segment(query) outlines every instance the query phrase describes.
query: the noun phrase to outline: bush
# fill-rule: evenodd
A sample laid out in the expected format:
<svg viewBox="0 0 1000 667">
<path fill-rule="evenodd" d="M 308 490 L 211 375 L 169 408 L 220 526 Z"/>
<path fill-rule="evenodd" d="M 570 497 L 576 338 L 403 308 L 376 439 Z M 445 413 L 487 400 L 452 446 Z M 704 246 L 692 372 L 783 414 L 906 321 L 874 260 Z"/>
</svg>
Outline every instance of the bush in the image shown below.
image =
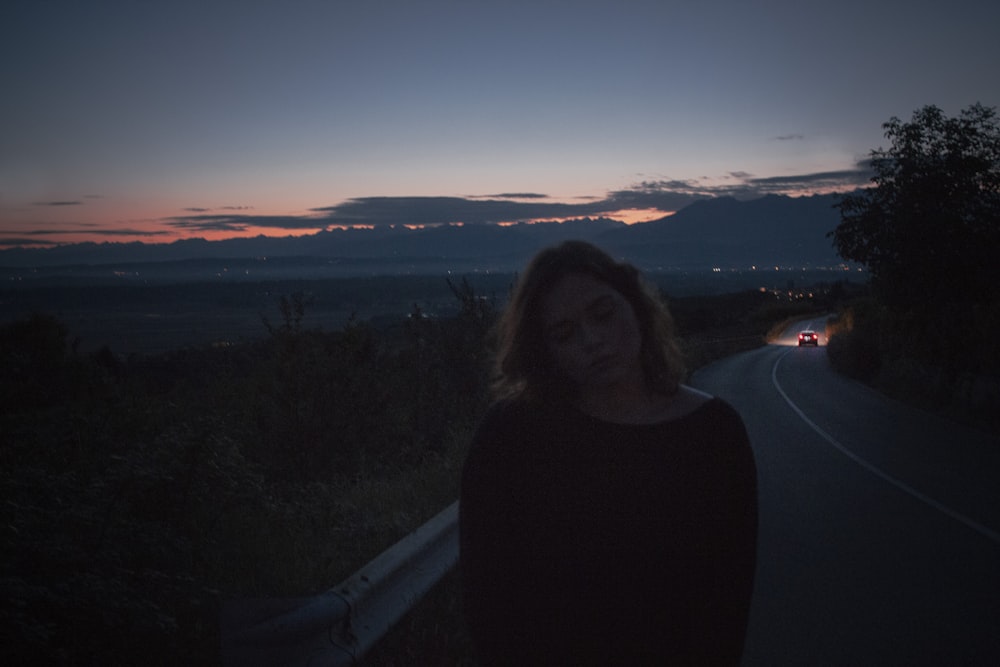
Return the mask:
<svg viewBox="0 0 1000 667">
<path fill-rule="evenodd" d="M 873 299 L 861 299 L 851 303 L 829 322 L 827 329 L 828 341 L 827 353 L 834 368 L 840 372 L 866 383 L 892 397 L 922 408 L 946 414 L 988 429 L 996 429 L 995 399 L 1000 385 L 1000 369 L 998 347 L 991 332 L 1000 321 L 1000 309 L 981 308 L 961 309 L 948 304 L 937 307 L 938 312 L 950 313 L 945 319 L 926 321 L 914 313 L 888 309 Z"/>
<path fill-rule="evenodd" d="M 0 369 L 0 493 L 0 514 L 7 532 L 0 562 L 1 621 L 11 637 L 0 646 L 0 659 L 9 664 L 204 664 L 218 661 L 220 606 L 226 598 L 297 596 L 326 590 L 455 499 L 465 443 L 486 402 L 485 333 L 491 324 L 492 304 L 457 286 L 464 307 L 458 317 L 446 320 L 413 318 L 382 331 L 360 321 L 334 332 L 303 330 L 298 296 L 281 300 L 282 321 L 265 341 L 219 348 L 183 349 L 152 357 L 118 360 L 107 350 L 88 358 L 76 352 L 62 323 L 43 315 L 0 327 L 4 365 Z"/>
<path fill-rule="evenodd" d="M 832 366 L 839 372 L 861 381 L 870 383 L 876 378 L 882 366 L 882 353 L 880 349 L 882 322 L 881 313 L 877 305 L 873 300 L 865 298 L 856 300 L 844 306 L 838 314 L 828 320 L 825 332 L 828 340 L 827 354 Z"/>
</svg>

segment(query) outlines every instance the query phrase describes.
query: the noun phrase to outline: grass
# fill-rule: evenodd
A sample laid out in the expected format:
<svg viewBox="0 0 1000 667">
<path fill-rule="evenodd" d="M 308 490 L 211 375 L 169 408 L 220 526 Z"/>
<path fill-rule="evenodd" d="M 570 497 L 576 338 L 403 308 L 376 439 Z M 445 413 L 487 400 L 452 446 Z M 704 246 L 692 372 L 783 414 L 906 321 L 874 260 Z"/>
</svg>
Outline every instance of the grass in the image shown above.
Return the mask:
<svg viewBox="0 0 1000 667">
<path fill-rule="evenodd" d="M 68 329 L 52 317 L 38 316 L 0 329 L 0 514 L 5 530 L 0 567 L 0 621 L 11 637 L 0 645 L 0 661 L 9 664 L 211 664 L 219 660 L 220 611 L 231 600 L 308 597 L 331 588 L 452 502 L 457 495 L 460 467 L 479 400 L 473 390 L 444 402 L 431 389 L 451 393 L 475 376 L 476 357 L 466 354 L 481 348 L 462 322 L 425 323 L 417 332 L 398 331 L 391 340 L 367 326 L 328 334 L 282 328 L 270 341 L 227 348 L 186 349 L 121 363 L 109 354 L 90 357 L 71 348 Z"/>
</svg>

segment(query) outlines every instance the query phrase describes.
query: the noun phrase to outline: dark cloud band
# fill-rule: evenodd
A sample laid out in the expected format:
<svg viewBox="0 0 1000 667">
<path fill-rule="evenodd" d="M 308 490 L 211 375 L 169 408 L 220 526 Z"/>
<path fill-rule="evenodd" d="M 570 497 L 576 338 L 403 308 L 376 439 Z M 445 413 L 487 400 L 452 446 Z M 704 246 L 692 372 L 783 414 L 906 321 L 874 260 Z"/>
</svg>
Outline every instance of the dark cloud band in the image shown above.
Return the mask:
<svg viewBox="0 0 1000 667">
<path fill-rule="evenodd" d="M 866 162 L 861 162 L 854 169 L 789 176 L 757 178 L 745 172 L 730 172 L 731 183 L 708 185 L 698 181 L 672 180 L 646 180 L 625 189 L 610 192 L 601 200 L 580 200 L 574 203 L 548 202 L 546 195 L 535 193 L 508 193 L 495 195 L 458 197 L 392 196 L 352 198 L 335 205 L 312 209 L 307 216 L 264 216 L 248 214 L 203 214 L 204 209 L 186 209 L 198 215 L 172 217 L 162 221 L 171 227 L 191 232 L 215 232 L 242 233 L 254 228 L 289 230 L 314 230 L 338 227 L 407 225 L 424 226 L 455 224 L 479 225 L 539 220 L 566 219 L 610 215 L 617 211 L 655 209 L 669 214 L 699 200 L 726 196 L 741 199 L 751 199 L 770 194 L 808 194 L 821 188 L 846 190 L 865 186 L 872 172 Z"/>
</svg>

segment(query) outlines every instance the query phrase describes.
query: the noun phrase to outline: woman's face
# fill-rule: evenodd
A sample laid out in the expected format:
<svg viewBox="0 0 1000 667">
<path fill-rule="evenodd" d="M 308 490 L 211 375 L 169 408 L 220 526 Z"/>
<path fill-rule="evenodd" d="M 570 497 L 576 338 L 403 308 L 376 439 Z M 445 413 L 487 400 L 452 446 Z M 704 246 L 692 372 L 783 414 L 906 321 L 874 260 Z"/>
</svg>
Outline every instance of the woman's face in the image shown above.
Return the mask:
<svg viewBox="0 0 1000 667">
<path fill-rule="evenodd" d="M 562 277 L 541 301 L 540 319 L 545 343 L 557 367 L 582 390 L 607 388 L 625 383 L 643 383 L 640 357 L 642 336 L 634 309 L 624 296 L 611 286 L 587 274 L 573 273 Z"/>
</svg>

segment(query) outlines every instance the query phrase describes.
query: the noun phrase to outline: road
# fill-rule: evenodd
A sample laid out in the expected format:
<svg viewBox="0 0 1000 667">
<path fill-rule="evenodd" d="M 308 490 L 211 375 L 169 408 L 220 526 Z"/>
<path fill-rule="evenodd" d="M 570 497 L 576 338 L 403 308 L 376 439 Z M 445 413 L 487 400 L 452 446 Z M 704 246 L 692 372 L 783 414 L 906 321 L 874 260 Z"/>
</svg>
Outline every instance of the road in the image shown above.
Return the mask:
<svg viewBox="0 0 1000 667">
<path fill-rule="evenodd" d="M 695 373 L 691 384 L 730 401 L 744 417 L 758 463 L 760 518 L 758 567 L 744 665 L 999 665 L 1000 656 L 1000 439 L 888 400 L 863 385 L 836 374 L 829 366 L 823 335 L 820 348 L 796 347 L 797 330 L 810 328 L 823 332 L 823 321 L 797 323 L 773 345 L 719 361 Z"/>
</svg>

